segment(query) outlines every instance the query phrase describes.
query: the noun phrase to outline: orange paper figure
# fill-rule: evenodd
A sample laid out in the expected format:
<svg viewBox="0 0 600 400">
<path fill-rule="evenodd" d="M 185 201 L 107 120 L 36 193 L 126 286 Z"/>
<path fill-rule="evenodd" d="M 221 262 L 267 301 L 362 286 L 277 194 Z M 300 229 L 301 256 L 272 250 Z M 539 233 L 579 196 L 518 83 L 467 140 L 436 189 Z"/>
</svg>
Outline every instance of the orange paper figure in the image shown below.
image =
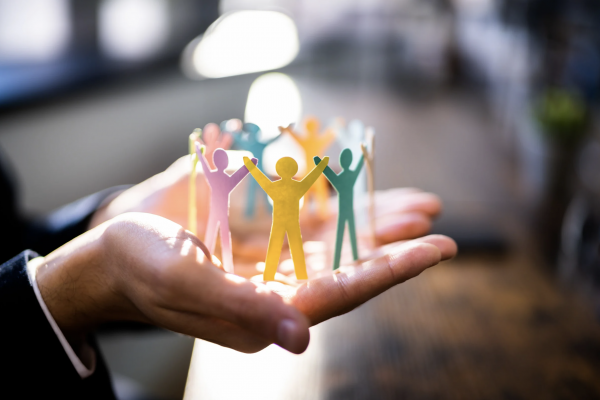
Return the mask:
<svg viewBox="0 0 600 400">
<path fill-rule="evenodd" d="M 213 162 L 213 153 L 217 148 L 221 148 L 227 151 L 231 146 L 233 139 L 229 133 L 222 133 L 218 125 L 213 123 L 208 123 L 205 127 L 201 134 L 199 142 L 205 146 L 205 156 L 212 170 L 216 167 Z"/>
<path fill-rule="evenodd" d="M 320 176 L 328 163 L 330 158 L 326 157 L 305 176 L 300 182 L 291 178 L 298 172 L 298 164 L 292 157 L 284 157 L 279 159 L 276 165 L 276 170 L 281 179 L 273 182 L 258 168 L 252 163 L 248 157 L 244 157 L 244 164 L 252 175 L 273 201 L 273 218 L 263 277 L 264 281 L 274 281 L 286 232 L 297 280 L 308 279 L 305 262 L 299 219 L 299 204 L 300 200 Z"/>
<path fill-rule="evenodd" d="M 368 145 L 368 149 L 364 144 L 361 144 L 361 148 L 364 158 L 366 166 L 369 198 L 368 209 L 371 240 L 374 247 L 376 246 L 376 236 L 375 213 L 375 201 L 374 178 L 374 137 L 375 135 L 373 127 L 368 127 L 366 130 L 366 137 Z"/>
<path fill-rule="evenodd" d="M 315 118 L 307 118 L 305 122 L 306 135 L 300 135 L 292 129 L 292 124 L 285 128 L 279 127 L 281 133 L 288 132 L 293 139 L 302 147 L 305 153 L 306 165 L 307 171 L 313 162 L 313 155 L 322 154 L 336 138 L 335 131 L 329 129 L 322 134 L 319 134 L 319 121 Z M 319 176 L 319 178 L 306 194 L 304 201 L 305 208 L 313 198 L 317 203 L 318 214 L 321 218 L 325 218 L 328 214 L 328 200 L 329 196 L 327 182 L 324 177 Z"/>
</svg>

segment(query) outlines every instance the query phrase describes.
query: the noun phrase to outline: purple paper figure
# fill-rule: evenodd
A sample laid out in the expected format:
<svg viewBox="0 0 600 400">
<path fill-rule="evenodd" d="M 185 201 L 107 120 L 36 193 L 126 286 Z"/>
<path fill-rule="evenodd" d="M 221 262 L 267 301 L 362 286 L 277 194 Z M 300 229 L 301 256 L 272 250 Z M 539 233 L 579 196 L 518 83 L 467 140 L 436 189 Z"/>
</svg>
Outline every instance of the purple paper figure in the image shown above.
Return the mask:
<svg viewBox="0 0 600 400">
<path fill-rule="evenodd" d="M 242 180 L 249 172 L 245 165 L 243 166 L 230 176 L 225 171 L 228 165 L 228 156 L 225 150 L 219 148 L 214 151 L 213 156 L 213 160 L 216 170 L 211 170 L 203 153 L 200 144 L 196 142 L 196 151 L 203 168 L 204 174 L 211 189 L 211 197 L 209 218 L 207 224 L 204 242 L 212 255 L 216 244 L 217 234 L 220 228 L 221 238 L 222 261 L 225 272 L 234 273 L 231 241 L 231 237 L 228 220 L 229 216 L 230 193 Z M 252 162 L 256 165 L 258 161 L 256 158 L 252 158 Z"/>
</svg>

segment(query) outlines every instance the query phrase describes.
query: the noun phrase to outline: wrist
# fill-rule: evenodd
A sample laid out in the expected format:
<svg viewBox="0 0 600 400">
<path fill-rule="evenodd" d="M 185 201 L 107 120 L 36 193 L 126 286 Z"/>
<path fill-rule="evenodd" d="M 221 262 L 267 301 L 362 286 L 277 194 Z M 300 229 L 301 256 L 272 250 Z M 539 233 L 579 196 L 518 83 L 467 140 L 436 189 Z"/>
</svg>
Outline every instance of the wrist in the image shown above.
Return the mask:
<svg viewBox="0 0 600 400">
<path fill-rule="evenodd" d="M 93 229 L 74 239 L 48 255 L 35 271 L 35 278 L 41 295 L 49 311 L 52 315 L 58 326 L 74 349 L 79 347 L 85 340 L 86 336 L 100 323 L 114 319 L 114 306 L 117 294 L 115 290 L 117 277 L 109 271 L 109 265 L 106 261 L 106 252 L 103 246 L 103 234 L 109 222 Z"/>
</svg>

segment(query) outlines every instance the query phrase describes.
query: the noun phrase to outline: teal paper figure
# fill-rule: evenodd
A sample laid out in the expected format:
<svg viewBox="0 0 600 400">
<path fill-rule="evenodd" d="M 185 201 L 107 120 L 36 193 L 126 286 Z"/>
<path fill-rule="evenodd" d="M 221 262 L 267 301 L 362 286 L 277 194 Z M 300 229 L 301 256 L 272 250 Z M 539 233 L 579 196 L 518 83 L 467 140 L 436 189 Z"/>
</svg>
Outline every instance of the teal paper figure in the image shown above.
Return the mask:
<svg viewBox="0 0 600 400">
<path fill-rule="evenodd" d="M 279 138 L 278 136 L 265 142 L 259 141 L 258 137 L 261 129 L 255 124 L 251 123 L 245 123 L 243 126 L 242 131 L 235 132 L 233 133 L 234 141 L 234 145 L 236 148 L 248 151 L 252 153 L 254 157 L 258 159 L 257 167 L 261 170 L 263 170 L 262 160 L 265 148 Z M 245 214 L 247 218 L 253 217 L 255 211 L 256 195 L 257 190 L 258 190 L 268 212 L 270 212 L 272 208 L 265 191 L 259 189 L 258 183 L 254 180 L 250 180 L 249 182 L 247 198 L 247 204 Z"/>
<path fill-rule="evenodd" d="M 329 166 L 325 167 L 324 174 L 338 193 L 338 203 L 339 207 L 335 249 L 333 267 L 334 271 L 340 267 L 341 252 L 346 223 L 348 224 L 348 228 L 354 261 L 359 259 L 358 252 L 354 217 L 353 200 L 354 194 L 353 189 L 358 176 L 363 166 L 364 160 L 364 156 L 360 155 L 358 163 L 354 170 L 350 169 L 353 159 L 352 151 L 346 147 L 340 154 L 339 161 L 342 171 L 337 175 Z M 321 162 L 320 157 L 315 156 L 313 161 L 317 164 Z"/>
</svg>

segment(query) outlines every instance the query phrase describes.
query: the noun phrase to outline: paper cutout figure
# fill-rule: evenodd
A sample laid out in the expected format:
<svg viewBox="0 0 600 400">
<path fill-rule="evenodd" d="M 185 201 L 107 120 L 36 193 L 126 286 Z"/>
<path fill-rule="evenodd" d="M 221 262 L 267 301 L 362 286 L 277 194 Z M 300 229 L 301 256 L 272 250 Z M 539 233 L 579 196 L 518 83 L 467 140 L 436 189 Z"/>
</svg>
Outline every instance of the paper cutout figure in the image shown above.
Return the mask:
<svg viewBox="0 0 600 400">
<path fill-rule="evenodd" d="M 309 169 L 309 165 L 312 165 L 312 158 L 314 154 L 323 154 L 328 147 L 335 139 L 335 135 L 334 131 L 329 129 L 322 134 L 319 134 L 319 121 L 315 118 L 306 118 L 305 125 L 306 135 L 302 136 L 297 133 L 293 130 L 291 125 L 285 128 L 279 126 L 279 130 L 283 133 L 287 131 L 304 150 L 306 159 L 306 168 Z M 304 200 L 304 207 L 308 206 L 312 199 L 316 200 L 318 213 L 321 218 L 325 218 L 328 214 L 328 190 L 325 178 L 320 177 L 315 184 L 308 191 Z"/>
<path fill-rule="evenodd" d="M 200 137 L 200 143 L 206 146 L 205 156 L 208 161 L 211 168 L 215 168 L 215 165 L 213 163 L 213 152 L 218 148 L 226 150 L 230 148 L 233 141 L 233 139 L 229 133 L 221 133 L 219 126 L 213 123 L 208 123 L 204 128 Z"/>
<path fill-rule="evenodd" d="M 354 170 L 350 169 L 353 159 L 352 151 L 346 147 L 340 154 L 339 161 L 342 170 L 338 175 L 328 166 L 324 169 L 324 174 L 334 187 L 338 194 L 338 203 L 339 207 L 335 249 L 334 254 L 333 270 L 338 269 L 340 265 L 341 253 L 346 224 L 348 224 L 348 228 L 354 261 L 359 259 L 357 243 L 353 205 L 354 191 L 354 186 L 363 166 L 364 160 L 364 155 L 360 156 L 357 166 Z M 315 156 L 314 161 L 317 165 L 322 161 L 319 157 Z"/>
<path fill-rule="evenodd" d="M 197 127 L 189 136 L 188 144 L 191 164 L 190 178 L 188 188 L 188 230 L 197 236 L 197 218 L 196 195 L 196 177 L 197 175 L 196 168 L 198 160 L 195 148 L 195 145 L 201 134 L 201 130 Z"/>
<path fill-rule="evenodd" d="M 244 163 L 252 175 L 273 201 L 273 218 L 263 277 L 264 281 L 270 281 L 274 280 L 278 265 L 285 235 L 287 234 L 291 256 L 294 264 L 295 273 L 297 280 L 308 279 L 306 267 L 299 221 L 299 204 L 300 200 L 320 176 L 330 160 L 327 156 L 304 177 L 300 182 L 291 178 L 298 172 L 298 164 L 292 157 L 283 157 L 276 162 L 276 170 L 281 179 L 273 182 L 245 156 Z"/>
<path fill-rule="evenodd" d="M 242 131 L 239 131 L 233 134 L 234 144 L 235 147 L 251 152 L 258 159 L 257 167 L 263 171 L 262 161 L 265 148 L 279 138 L 279 136 L 263 142 L 259 141 L 258 137 L 261 129 L 255 124 L 251 123 L 244 123 Z M 256 194 L 258 187 L 256 180 L 251 180 L 248 187 L 247 198 L 247 203 L 245 212 L 245 216 L 249 218 L 254 215 L 256 206 Z M 267 210 L 271 212 L 271 206 L 268 200 L 266 192 L 262 191 L 259 191 L 260 195 Z"/>
<path fill-rule="evenodd" d="M 219 148 L 214 151 L 213 156 L 213 161 L 216 167 L 215 171 L 210 168 L 200 145 L 196 143 L 196 151 L 198 158 L 202 164 L 204 174 L 211 189 L 211 196 L 210 211 L 204 241 L 211 254 L 214 252 L 218 232 L 220 228 L 221 238 L 222 261 L 225 272 L 234 273 L 231 243 L 231 236 L 229 226 L 229 216 L 230 194 L 231 192 L 249 172 L 246 166 L 243 166 L 230 176 L 225 171 L 228 165 L 228 156 L 225 150 Z M 254 157 L 250 164 L 255 165 L 258 160 Z"/>
<path fill-rule="evenodd" d="M 374 145 L 375 133 L 373 127 L 368 127 L 366 130 L 366 136 L 368 145 L 368 149 L 364 144 L 361 144 L 361 148 L 366 164 L 369 198 L 368 209 L 371 241 L 374 248 L 376 245 L 376 229 L 375 206 L 374 174 Z"/>
<path fill-rule="evenodd" d="M 361 145 L 365 140 L 365 127 L 362 121 L 355 119 L 350 121 L 347 126 L 340 126 L 341 120 L 340 118 L 336 119 L 334 129 L 337 127 L 337 141 L 341 144 L 342 148 L 349 148 L 352 152 L 354 162 L 351 168 L 356 168 L 357 161 L 362 157 Z M 356 182 L 354 186 L 354 192 L 355 196 L 359 196 L 363 194 L 367 188 L 367 178 L 365 169 L 362 169 L 359 174 Z"/>
</svg>

